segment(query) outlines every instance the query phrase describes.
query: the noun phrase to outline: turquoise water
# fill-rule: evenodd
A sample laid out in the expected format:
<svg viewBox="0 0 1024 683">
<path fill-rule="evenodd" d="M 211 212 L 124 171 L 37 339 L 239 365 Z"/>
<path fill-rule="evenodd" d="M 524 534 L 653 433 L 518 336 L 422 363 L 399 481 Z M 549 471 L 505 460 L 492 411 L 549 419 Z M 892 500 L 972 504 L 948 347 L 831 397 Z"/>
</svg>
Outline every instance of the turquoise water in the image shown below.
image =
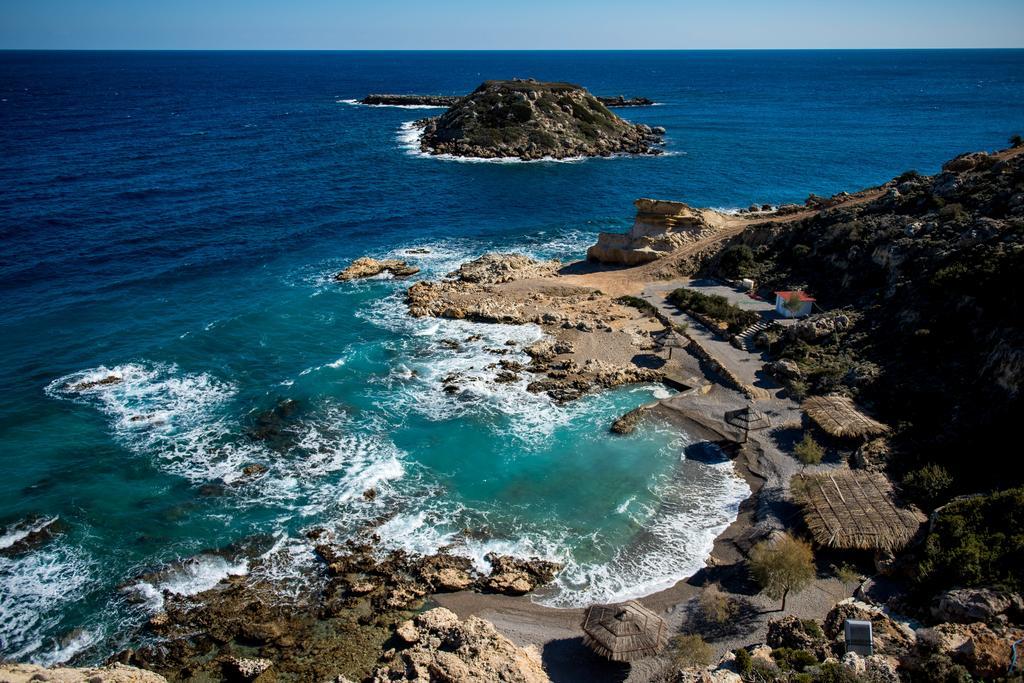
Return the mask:
<svg viewBox="0 0 1024 683">
<path fill-rule="evenodd" d="M 386 546 L 428 551 L 450 545 L 480 564 L 489 550 L 559 558 L 568 568 L 537 600 L 556 607 L 622 599 L 664 588 L 702 566 L 714 536 L 731 520 L 748 489 L 720 456 L 656 426 L 620 439 L 606 434 L 612 419 L 666 391 L 654 386 L 620 388 L 559 408 L 517 384 L 495 384 L 492 364 L 503 358 L 526 360 L 521 348 L 541 335 L 537 329 L 408 318 L 401 283 L 384 279 L 341 285 L 329 278 L 349 261 L 362 255 L 407 257 L 431 279 L 488 250 L 516 250 L 539 257 L 580 258 L 599 230 L 626 230 L 636 196 L 655 196 L 725 207 L 792 200 L 875 184 L 911 167 L 929 173 L 961 150 L 998 147 L 1024 127 L 1024 54 L 1020 51 L 864 52 L 488 53 L 0 53 L 0 291 L 0 386 L 0 656 L 46 662 L 102 659 L 134 638 L 136 626 L 160 606 L 159 588 L 194 594 L 229 573 L 259 570 L 283 577 L 300 575 L 314 560 L 302 532 L 323 525 L 346 537 L 373 528 Z M 402 126 L 427 112 L 346 104 L 372 91 L 451 93 L 469 91 L 483 79 L 513 76 L 579 81 L 599 94 L 649 95 L 660 106 L 624 112 L 631 120 L 668 127 L 666 157 L 535 164 L 455 163 L 410 155 Z M 9 552 L 27 525 L 56 517 L 64 527 L 60 536 L 25 553 Z M 296 402 L 270 441 L 251 436 L 259 416 L 287 399 Z M 76 393 L 67 384 L 112 373 L 124 381 Z M 440 379 L 458 370 L 472 378 L 456 395 L 444 392 Z M 245 479 L 241 469 L 256 462 L 269 468 L 261 478 Z M 171 567 L 140 583 L 140 573 Z"/>
</svg>

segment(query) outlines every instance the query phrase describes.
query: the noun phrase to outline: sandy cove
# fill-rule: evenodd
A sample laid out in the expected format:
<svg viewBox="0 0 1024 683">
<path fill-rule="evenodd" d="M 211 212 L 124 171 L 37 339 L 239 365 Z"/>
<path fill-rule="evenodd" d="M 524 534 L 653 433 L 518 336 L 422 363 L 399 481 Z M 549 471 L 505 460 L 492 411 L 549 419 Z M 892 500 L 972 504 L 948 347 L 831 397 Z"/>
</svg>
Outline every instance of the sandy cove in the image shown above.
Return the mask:
<svg viewBox="0 0 1024 683">
<path fill-rule="evenodd" d="M 764 598 L 748 577 L 744 559 L 752 544 L 773 530 L 785 528 L 792 512 L 785 500 L 789 478 L 799 467 L 788 453 L 792 443 L 777 443 L 764 432 L 752 432 L 746 444 L 740 445 L 741 435 L 723 420 L 725 411 L 747 406 L 752 396 L 775 425 L 800 424 L 798 404 L 780 395 L 779 386 L 766 377 L 758 378 L 759 387 L 733 386 L 716 370 L 716 350 L 700 339 L 701 324 L 664 303 L 664 293 L 687 283 L 702 261 L 749 226 L 792 221 L 814 215 L 820 208 L 787 207 L 782 210 L 729 214 L 707 209 L 699 210 L 699 237 L 649 262 L 627 268 L 584 261 L 558 266 L 533 263 L 494 277 L 462 279 L 460 271 L 453 272 L 454 284 L 417 283 L 410 288 L 410 313 L 493 322 L 538 324 L 552 341 L 541 343 L 548 354 L 530 352 L 535 361 L 524 370 L 566 381 L 565 368 L 578 370 L 585 384 L 609 386 L 586 368 L 598 367 L 628 382 L 633 368 L 687 380 L 689 389 L 648 406 L 643 419 L 667 421 L 692 435 L 720 444 L 732 455 L 736 473 L 750 485 L 753 494 L 741 504 L 738 517 L 716 539 L 705 569 L 670 588 L 639 599 L 642 604 L 667 618 L 671 633 L 678 633 L 705 585 L 715 583 L 754 609 L 734 635 L 714 641 L 718 656 L 731 649 L 765 640 L 768 620 L 779 616 L 776 603 Z M 671 664 L 666 656 L 645 659 L 628 666 L 617 666 L 597 657 L 583 645 L 580 624 L 585 610 L 544 607 L 532 601 L 529 595 L 518 597 L 463 591 L 433 595 L 431 602 L 465 617 L 472 615 L 488 620 L 517 645 L 537 647 L 552 681 L 649 681 L 667 673 Z M 810 588 L 789 600 L 786 614 L 821 619 L 836 602 L 853 594 L 858 583 L 843 583 L 835 578 L 819 578 Z M 677 349 L 670 360 L 651 338 L 675 321 L 688 323 L 689 352 Z M 833 199 L 828 206 L 868 202 L 882 193 L 875 189 Z M 652 314 L 622 303 L 621 297 L 643 297 L 657 310 Z"/>
</svg>

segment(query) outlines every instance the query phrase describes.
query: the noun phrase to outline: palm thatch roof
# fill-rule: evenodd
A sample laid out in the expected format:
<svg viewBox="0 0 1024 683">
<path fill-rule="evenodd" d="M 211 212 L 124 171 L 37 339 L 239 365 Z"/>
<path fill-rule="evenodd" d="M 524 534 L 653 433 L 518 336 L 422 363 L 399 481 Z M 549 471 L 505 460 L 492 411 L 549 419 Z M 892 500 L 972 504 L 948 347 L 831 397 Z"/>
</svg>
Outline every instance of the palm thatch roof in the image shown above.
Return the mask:
<svg viewBox="0 0 1024 683">
<path fill-rule="evenodd" d="M 741 409 L 726 412 L 724 417 L 726 422 L 731 425 L 748 431 L 765 429 L 771 426 L 769 419 L 764 413 L 749 406 Z"/>
<path fill-rule="evenodd" d="M 675 329 L 666 329 L 665 331 L 652 335 L 660 346 L 664 348 L 685 348 L 689 343 L 689 339 Z"/>
<path fill-rule="evenodd" d="M 794 476 L 796 487 L 800 492 L 797 497 L 803 508 L 805 520 L 818 545 L 840 550 L 885 550 L 896 551 L 902 548 L 912 539 L 927 518 L 919 512 L 899 507 L 894 502 L 890 483 L 882 474 L 859 470 L 843 470 Z"/>
<path fill-rule="evenodd" d="M 663 649 L 667 643 L 668 638 L 666 621 L 635 601 L 630 601 L 619 605 L 596 605 L 588 608 L 582 624 L 585 644 L 599 655 L 613 661 L 628 662 L 654 655 Z"/>
<path fill-rule="evenodd" d="M 825 396 L 814 396 L 804 401 L 802 407 L 806 414 L 826 432 L 832 436 L 841 437 L 863 438 L 881 435 L 889 431 L 888 427 L 861 412 L 849 397 L 834 394 Z"/>
</svg>

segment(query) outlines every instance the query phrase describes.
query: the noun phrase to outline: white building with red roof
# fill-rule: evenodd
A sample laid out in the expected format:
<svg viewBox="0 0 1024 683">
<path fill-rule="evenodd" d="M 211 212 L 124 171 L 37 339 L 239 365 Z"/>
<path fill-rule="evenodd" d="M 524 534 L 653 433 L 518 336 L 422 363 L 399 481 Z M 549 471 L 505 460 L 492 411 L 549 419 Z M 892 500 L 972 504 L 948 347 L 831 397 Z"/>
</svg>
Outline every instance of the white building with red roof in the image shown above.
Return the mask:
<svg viewBox="0 0 1024 683">
<path fill-rule="evenodd" d="M 802 290 L 792 290 L 790 291 L 779 291 L 775 292 L 776 297 L 775 308 L 777 313 L 781 316 L 787 318 L 797 318 L 807 316 L 811 314 L 815 299 Z"/>
</svg>

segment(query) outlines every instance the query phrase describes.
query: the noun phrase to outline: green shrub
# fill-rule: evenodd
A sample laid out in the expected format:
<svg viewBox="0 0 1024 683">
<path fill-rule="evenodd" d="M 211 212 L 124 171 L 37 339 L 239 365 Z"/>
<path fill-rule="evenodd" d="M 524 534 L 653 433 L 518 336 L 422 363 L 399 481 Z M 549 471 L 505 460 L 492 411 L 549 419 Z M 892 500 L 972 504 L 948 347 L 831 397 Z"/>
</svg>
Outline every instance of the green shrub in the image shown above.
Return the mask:
<svg viewBox="0 0 1024 683">
<path fill-rule="evenodd" d="M 657 311 L 656 307 L 647 300 L 633 296 L 628 295 L 619 297 L 614 301 L 618 304 L 635 308 L 649 315 L 654 315 Z"/>
<path fill-rule="evenodd" d="M 771 654 L 774 660 L 783 671 L 790 671 L 803 672 L 807 667 L 816 665 L 818 661 L 817 657 L 812 653 L 806 650 L 783 647 L 773 649 Z"/>
<path fill-rule="evenodd" d="M 753 667 L 753 661 L 749 652 L 744 648 L 738 648 L 732 652 L 736 658 L 735 663 L 737 670 L 741 677 L 745 678 L 750 675 Z"/>
<path fill-rule="evenodd" d="M 939 218 L 945 222 L 959 222 L 965 219 L 967 215 L 962 205 L 958 203 L 944 205 L 938 212 Z"/>
<path fill-rule="evenodd" d="M 793 256 L 801 259 L 807 257 L 811 253 L 811 249 L 808 245 L 802 244 L 798 244 L 793 247 L 791 252 Z"/>
<path fill-rule="evenodd" d="M 919 179 L 921 175 L 918 171 L 914 170 L 908 170 L 903 173 L 895 179 L 898 184 L 913 180 Z"/>
<path fill-rule="evenodd" d="M 825 452 L 808 431 L 803 438 L 794 448 L 794 455 L 804 466 L 818 464 L 822 461 Z"/>
<path fill-rule="evenodd" d="M 703 315 L 726 324 L 730 332 L 739 332 L 760 320 L 760 315 L 753 311 L 744 310 L 730 303 L 726 297 L 719 295 L 707 295 L 689 288 L 679 288 L 669 294 L 668 300 L 681 309 L 690 312 Z"/>
<path fill-rule="evenodd" d="M 930 509 L 936 506 L 943 498 L 950 488 L 953 482 L 952 477 L 945 468 L 937 464 L 929 464 L 907 474 L 902 481 L 903 488 L 906 494 L 915 501 Z"/>
<path fill-rule="evenodd" d="M 860 683 L 857 675 L 837 661 L 827 662 L 815 667 L 814 680 L 818 683 Z"/>
<path fill-rule="evenodd" d="M 673 641 L 673 660 L 676 666 L 682 668 L 708 666 L 714 662 L 714 650 L 712 646 L 705 642 L 702 636 L 695 634 L 677 636 Z"/>
<path fill-rule="evenodd" d="M 743 277 L 749 273 L 755 262 L 754 255 L 751 249 L 745 245 L 732 245 L 723 251 L 719 261 L 719 271 L 725 276 L 730 278 Z"/>
<path fill-rule="evenodd" d="M 722 624 L 730 620 L 737 610 L 734 600 L 720 590 L 716 584 L 711 584 L 704 589 L 699 598 L 699 606 L 702 617 L 709 623 Z"/>
<path fill-rule="evenodd" d="M 1010 145 L 1015 148 L 1019 147 L 1024 146 L 1024 138 L 1019 134 L 1014 134 L 1009 140 Z"/>
<path fill-rule="evenodd" d="M 918 575 L 919 587 L 927 592 L 936 592 L 957 586 L 977 586 L 1000 585 L 1015 592 L 1024 589 L 1024 574 L 1020 569 L 1024 564 L 1024 487 L 952 501 L 936 514 L 926 541 Z"/>
<path fill-rule="evenodd" d="M 801 625 L 806 633 L 812 637 L 817 639 L 821 639 L 825 637 L 823 630 L 815 620 L 811 619 L 801 619 Z"/>
</svg>

